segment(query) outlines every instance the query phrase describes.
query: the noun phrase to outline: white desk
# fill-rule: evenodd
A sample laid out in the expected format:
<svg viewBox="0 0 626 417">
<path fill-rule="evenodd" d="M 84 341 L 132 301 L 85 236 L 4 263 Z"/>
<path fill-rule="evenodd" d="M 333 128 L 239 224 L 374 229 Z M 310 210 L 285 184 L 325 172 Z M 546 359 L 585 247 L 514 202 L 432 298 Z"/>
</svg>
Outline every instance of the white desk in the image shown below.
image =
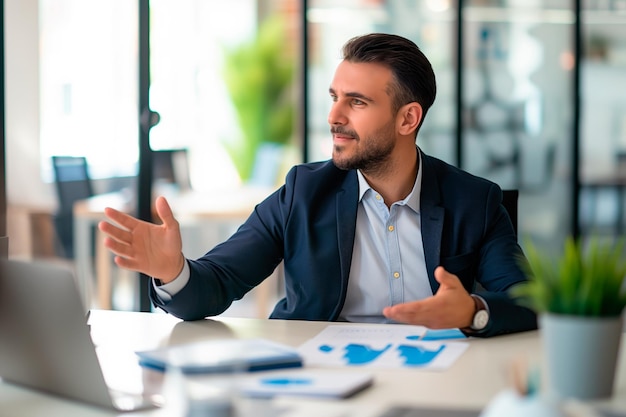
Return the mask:
<svg viewBox="0 0 626 417">
<path fill-rule="evenodd" d="M 97 283 L 97 308 L 110 308 L 111 288 L 110 277 L 112 256 L 102 243 L 104 236 L 97 230 L 95 236 L 95 271 L 93 264 L 92 231 L 99 221 L 104 220 L 104 208 L 110 207 L 133 214 L 135 210 L 128 197 L 120 193 L 107 193 L 77 202 L 74 207 L 74 241 L 77 282 L 85 305 L 88 310 L 93 304 L 93 283 Z M 204 247 L 207 251 L 226 237 L 237 226 L 244 222 L 257 204 L 275 190 L 267 187 L 242 187 L 233 189 L 210 192 L 189 191 L 177 193 L 170 193 L 166 195 L 174 213 L 182 228 L 186 226 L 204 226 L 209 225 L 215 228 L 214 239 L 205 243 Z M 267 298 L 266 292 L 260 291 Z"/>
<path fill-rule="evenodd" d="M 540 332 L 527 332 L 488 339 L 468 339 L 469 348 L 450 369 L 440 372 L 417 370 L 374 370 L 375 381 L 373 386 L 347 400 L 320 400 L 288 399 L 274 400 L 273 404 L 290 408 L 280 417 L 375 417 L 392 405 L 413 405 L 456 408 L 481 409 L 500 391 L 509 386 L 507 371 L 512 359 L 523 358 L 536 363 L 541 363 Z M 320 331 L 330 323 L 257 319 L 223 318 L 193 322 L 183 322 L 165 314 L 95 310 L 90 317 L 93 340 L 100 349 L 113 348 L 131 355 L 137 350 L 210 338 L 234 337 L 239 338 L 262 337 L 297 347 Z M 44 395 L 6 383 L 0 383 L 0 416 L 47 417 L 73 417 L 112 416 L 116 413 Z M 615 397 L 604 403 L 614 409 L 626 411 L 626 367 L 623 360 L 618 368 Z M 160 409 L 131 414 L 134 417 L 165 416 L 165 410 Z"/>
</svg>

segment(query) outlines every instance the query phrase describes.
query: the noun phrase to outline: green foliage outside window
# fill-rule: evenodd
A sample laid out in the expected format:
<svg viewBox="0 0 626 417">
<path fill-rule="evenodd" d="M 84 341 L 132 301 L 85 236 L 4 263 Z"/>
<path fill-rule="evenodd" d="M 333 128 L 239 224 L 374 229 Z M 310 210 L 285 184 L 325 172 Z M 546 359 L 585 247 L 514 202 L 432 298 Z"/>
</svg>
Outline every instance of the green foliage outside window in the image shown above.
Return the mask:
<svg viewBox="0 0 626 417">
<path fill-rule="evenodd" d="M 294 61 L 287 48 L 285 24 L 281 17 L 275 16 L 264 20 L 255 39 L 226 52 L 224 79 L 237 113 L 243 137 L 239 140 L 230 140 L 224 144 L 232 159 L 242 180 L 245 181 L 250 179 L 257 151 L 263 143 L 288 144 L 293 135 L 295 102 L 292 91 L 295 69 Z"/>
</svg>

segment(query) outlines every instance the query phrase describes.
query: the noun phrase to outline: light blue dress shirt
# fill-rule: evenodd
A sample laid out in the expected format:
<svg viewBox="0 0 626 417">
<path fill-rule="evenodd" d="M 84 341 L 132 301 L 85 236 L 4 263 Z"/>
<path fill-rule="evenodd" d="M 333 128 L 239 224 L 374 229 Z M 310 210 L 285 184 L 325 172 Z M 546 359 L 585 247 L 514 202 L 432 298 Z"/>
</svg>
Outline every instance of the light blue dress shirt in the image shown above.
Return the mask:
<svg viewBox="0 0 626 417">
<path fill-rule="evenodd" d="M 420 162 L 417 177 L 411 193 L 403 200 L 395 202 L 388 208 L 383 199 L 367 182 L 359 171 L 359 201 L 355 239 L 346 300 L 339 320 L 359 322 L 389 322 L 381 313 L 384 307 L 425 298 L 433 295 L 427 275 L 421 231 L 420 198 L 422 171 Z"/>
</svg>

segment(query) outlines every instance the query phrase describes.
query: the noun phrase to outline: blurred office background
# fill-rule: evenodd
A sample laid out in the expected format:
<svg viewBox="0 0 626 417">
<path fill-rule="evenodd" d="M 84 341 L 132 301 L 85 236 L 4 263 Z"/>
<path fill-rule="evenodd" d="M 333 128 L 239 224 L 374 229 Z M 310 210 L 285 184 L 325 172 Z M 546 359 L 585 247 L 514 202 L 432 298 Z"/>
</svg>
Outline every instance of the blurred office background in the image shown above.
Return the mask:
<svg viewBox="0 0 626 417">
<path fill-rule="evenodd" d="M 148 130 L 151 150 L 185 149 L 186 155 L 185 176 L 191 189 L 207 193 L 254 183 L 270 187 L 279 185 L 290 164 L 330 158 L 331 146 L 326 117 L 330 104 L 327 90 L 343 43 L 352 36 L 375 31 L 396 33 L 414 40 L 431 60 L 438 79 L 438 95 L 416 142 L 424 151 L 475 174 L 495 181 L 504 189 L 519 189 L 519 238 L 558 248 L 566 236 L 623 236 L 626 173 L 626 0 L 257 0 L 208 1 L 204 0 L 4 0 L 5 145 L 9 256 L 31 258 L 56 256 L 58 240 L 50 219 L 59 206 L 51 160 L 54 155 L 86 156 L 95 193 L 123 192 L 133 199 L 139 189 L 141 113 L 139 107 L 142 79 L 140 68 L 149 67 L 149 108 L 160 115 L 159 122 Z M 235 226 L 215 232 L 215 224 L 186 228 L 186 253 L 197 257 L 231 232 Z M 254 81 L 261 69 L 278 76 L 275 90 L 253 97 Z M 142 63 L 147 47 L 140 38 L 142 16 L 149 16 L 149 61 Z M 152 179 L 151 189 L 165 193 L 181 185 Z M 257 122 L 275 116 L 274 130 L 261 130 Z M 242 91 L 252 98 L 241 101 Z"/>
</svg>

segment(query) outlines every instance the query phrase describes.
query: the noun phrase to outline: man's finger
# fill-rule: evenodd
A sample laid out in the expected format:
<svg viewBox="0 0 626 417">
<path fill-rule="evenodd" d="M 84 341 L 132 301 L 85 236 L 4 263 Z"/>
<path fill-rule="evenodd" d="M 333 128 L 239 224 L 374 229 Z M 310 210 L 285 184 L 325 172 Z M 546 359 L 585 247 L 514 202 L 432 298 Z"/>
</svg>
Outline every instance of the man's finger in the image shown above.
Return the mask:
<svg viewBox="0 0 626 417">
<path fill-rule="evenodd" d="M 436 280 L 441 286 L 446 287 L 455 287 L 460 285 L 460 281 L 456 275 L 452 274 L 447 271 L 441 265 L 435 269 L 434 275 Z"/>
<path fill-rule="evenodd" d="M 175 226 L 176 220 L 170 207 L 165 197 L 160 196 L 156 199 L 155 204 L 156 211 L 157 215 L 164 225 L 167 227 Z"/>
<path fill-rule="evenodd" d="M 388 318 L 393 319 L 397 321 L 410 322 L 416 319 L 420 315 L 421 311 L 421 302 L 411 302 L 409 303 L 404 303 L 386 307 L 383 310 L 383 315 Z"/>
<path fill-rule="evenodd" d="M 116 240 L 122 242 L 129 242 L 131 238 L 131 235 L 129 231 L 120 228 L 106 221 L 102 221 L 98 223 L 98 229 L 107 235 Z"/>
<path fill-rule="evenodd" d="M 132 259 L 126 258 L 122 256 L 116 256 L 114 259 L 115 264 L 123 268 L 133 270 L 138 270 L 138 262 Z"/>
<path fill-rule="evenodd" d="M 131 216 L 118 210 L 108 207 L 106 207 L 104 211 L 105 215 L 110 219 L 124 228 L 130 230 L 137 224 L 138 220 Z"/>
<path fill-rule="evenodd" d="M 110 250 L 116 255 L 125 257 L 127 258 L 133 256 L 134 254 L 131 246 L 125 243 L 117 241 L 109 237 L 104 239 L 104 246 Z"/>
</svg>

